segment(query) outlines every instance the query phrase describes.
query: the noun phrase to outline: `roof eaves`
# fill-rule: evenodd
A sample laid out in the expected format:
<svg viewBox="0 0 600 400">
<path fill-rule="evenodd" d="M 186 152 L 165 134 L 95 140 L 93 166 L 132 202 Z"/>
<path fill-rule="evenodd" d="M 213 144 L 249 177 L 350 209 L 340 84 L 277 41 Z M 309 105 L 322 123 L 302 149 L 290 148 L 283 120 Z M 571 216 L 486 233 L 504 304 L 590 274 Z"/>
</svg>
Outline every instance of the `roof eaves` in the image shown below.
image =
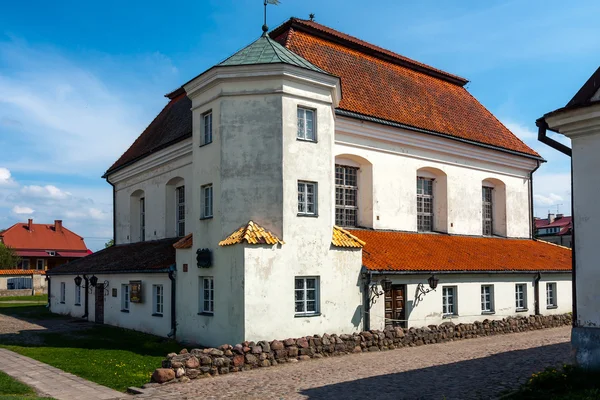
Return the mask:
<svg viewBox="0 0 600 400">
<path fill-rule="evenodd" d="M 170 267 L 158 269 L 130 270 L 114 270 L 90 271 L 60 271 L 48 270 L 45 275 L 70 275 L 91 274 L 89 273 L 101 275 L 110 274 L 124 274 L 147 273 L 167 273 L 170 271 Z"/>
</svg>

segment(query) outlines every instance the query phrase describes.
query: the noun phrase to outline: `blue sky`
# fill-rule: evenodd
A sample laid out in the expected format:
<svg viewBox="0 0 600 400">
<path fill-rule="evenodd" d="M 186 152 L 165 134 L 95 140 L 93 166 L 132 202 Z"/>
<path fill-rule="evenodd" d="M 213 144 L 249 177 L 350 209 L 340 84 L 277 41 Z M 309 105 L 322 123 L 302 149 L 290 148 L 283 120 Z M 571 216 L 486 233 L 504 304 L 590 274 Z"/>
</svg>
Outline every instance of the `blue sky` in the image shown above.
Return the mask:
<svg viewBox="0 0 600 400">
<path fill-rule="evenodd" d="M 40 223 L 63 218 L 65 226 L 84 236 L 89 247 L 96 250 L 112 236 L 112 189 L 100 176 L 119 157 L 166 103 L 164 95 L 251 42 L 262 32 L 262 0 L 128 1 L 35 1 L 5 3 L 0 14 L 0 229 L 32 217 Z M 536 141 L 535 118 L 564 105 L 598 66 L 600 27 L 595 18 L 600 14 L 600 1 L 525 1 L 433 1 L 281 0 L 281 5 L 269 7 L 268 24 L 273 28 L 292 16 L 304 18 L 314 12 L 318 22 L 470 80 L 468 90 L 516 134 L 549 160 L 534 176 L 535 214 L 541 216 L 561 203 L 560 212 L 570 213 L 569 159 Z"/>
</svg>

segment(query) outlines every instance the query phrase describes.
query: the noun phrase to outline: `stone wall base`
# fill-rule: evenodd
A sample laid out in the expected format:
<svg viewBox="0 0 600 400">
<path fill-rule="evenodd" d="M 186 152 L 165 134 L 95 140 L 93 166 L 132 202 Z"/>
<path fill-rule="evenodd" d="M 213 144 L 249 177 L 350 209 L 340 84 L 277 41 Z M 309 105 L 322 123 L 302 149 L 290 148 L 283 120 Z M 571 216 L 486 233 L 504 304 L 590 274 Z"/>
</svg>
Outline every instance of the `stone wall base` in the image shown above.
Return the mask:
<svg viewBox="0 0 600 400">
<path fill-rule="evenodd" d="M 31 296 L 33 292 L 32 289 L 18 289 L 16 290 L 0 290 L 0 297 L 17 296 Z"/>
<path fill-rule="evenodd" d="M 600 370 L 600 328 L 586 327 L 574 327 L 572 331 L 572 337 L 571 341 L 573 354 L 575 358 L 575 362 L 580 366 L 587 369 L 591 369 Z"/>
</svg>

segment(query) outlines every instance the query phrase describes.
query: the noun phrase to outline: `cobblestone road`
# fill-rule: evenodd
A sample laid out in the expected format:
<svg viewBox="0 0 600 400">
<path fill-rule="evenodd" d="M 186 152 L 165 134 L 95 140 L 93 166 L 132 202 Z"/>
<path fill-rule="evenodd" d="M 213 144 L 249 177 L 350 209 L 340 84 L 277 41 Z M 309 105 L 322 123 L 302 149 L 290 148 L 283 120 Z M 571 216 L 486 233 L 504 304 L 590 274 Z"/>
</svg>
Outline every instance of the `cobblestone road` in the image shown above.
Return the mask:
<svg viewBox="0 0 600 400">
<path fill-rule="evenodd" d="M 503 391 L 515 389 L 533 373 L 547 366 L 559 365 L 570 360 L 570 327 L 562 327 L 523 333 L 503 335 L 410 348 L 405 348 L 379 353 L 366 353 L 308 361 L 210 378 L 195 380 L 188 383 L 165 385 L 135 398 L 158 399 L 333 399 L 351 400 L 356 399 L 489 399 L 496 398 Z"/>
</svg>

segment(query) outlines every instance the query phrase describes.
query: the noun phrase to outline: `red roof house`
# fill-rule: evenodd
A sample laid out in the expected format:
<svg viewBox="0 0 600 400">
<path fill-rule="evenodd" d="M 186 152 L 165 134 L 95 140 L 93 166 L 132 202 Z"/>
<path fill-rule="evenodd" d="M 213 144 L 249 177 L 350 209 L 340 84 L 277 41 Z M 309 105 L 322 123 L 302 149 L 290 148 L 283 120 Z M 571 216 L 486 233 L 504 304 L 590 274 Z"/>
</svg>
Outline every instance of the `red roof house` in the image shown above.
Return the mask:
<svg viewBox="0 0 600 400">
<path fill-rule="evenodd" d="M 22 259 L 19 268 L 26 269 L 46 270 L 54 267 L 91 254 L 86 245 L 83 238 L 64 227 L 61 220 L 57 220 L 52 224 L 34 224 L 32 218 L 26 223 L 17 223 L 0 233 L 0 241 L 7 246 L 13 248 Z"/>
</svg>

